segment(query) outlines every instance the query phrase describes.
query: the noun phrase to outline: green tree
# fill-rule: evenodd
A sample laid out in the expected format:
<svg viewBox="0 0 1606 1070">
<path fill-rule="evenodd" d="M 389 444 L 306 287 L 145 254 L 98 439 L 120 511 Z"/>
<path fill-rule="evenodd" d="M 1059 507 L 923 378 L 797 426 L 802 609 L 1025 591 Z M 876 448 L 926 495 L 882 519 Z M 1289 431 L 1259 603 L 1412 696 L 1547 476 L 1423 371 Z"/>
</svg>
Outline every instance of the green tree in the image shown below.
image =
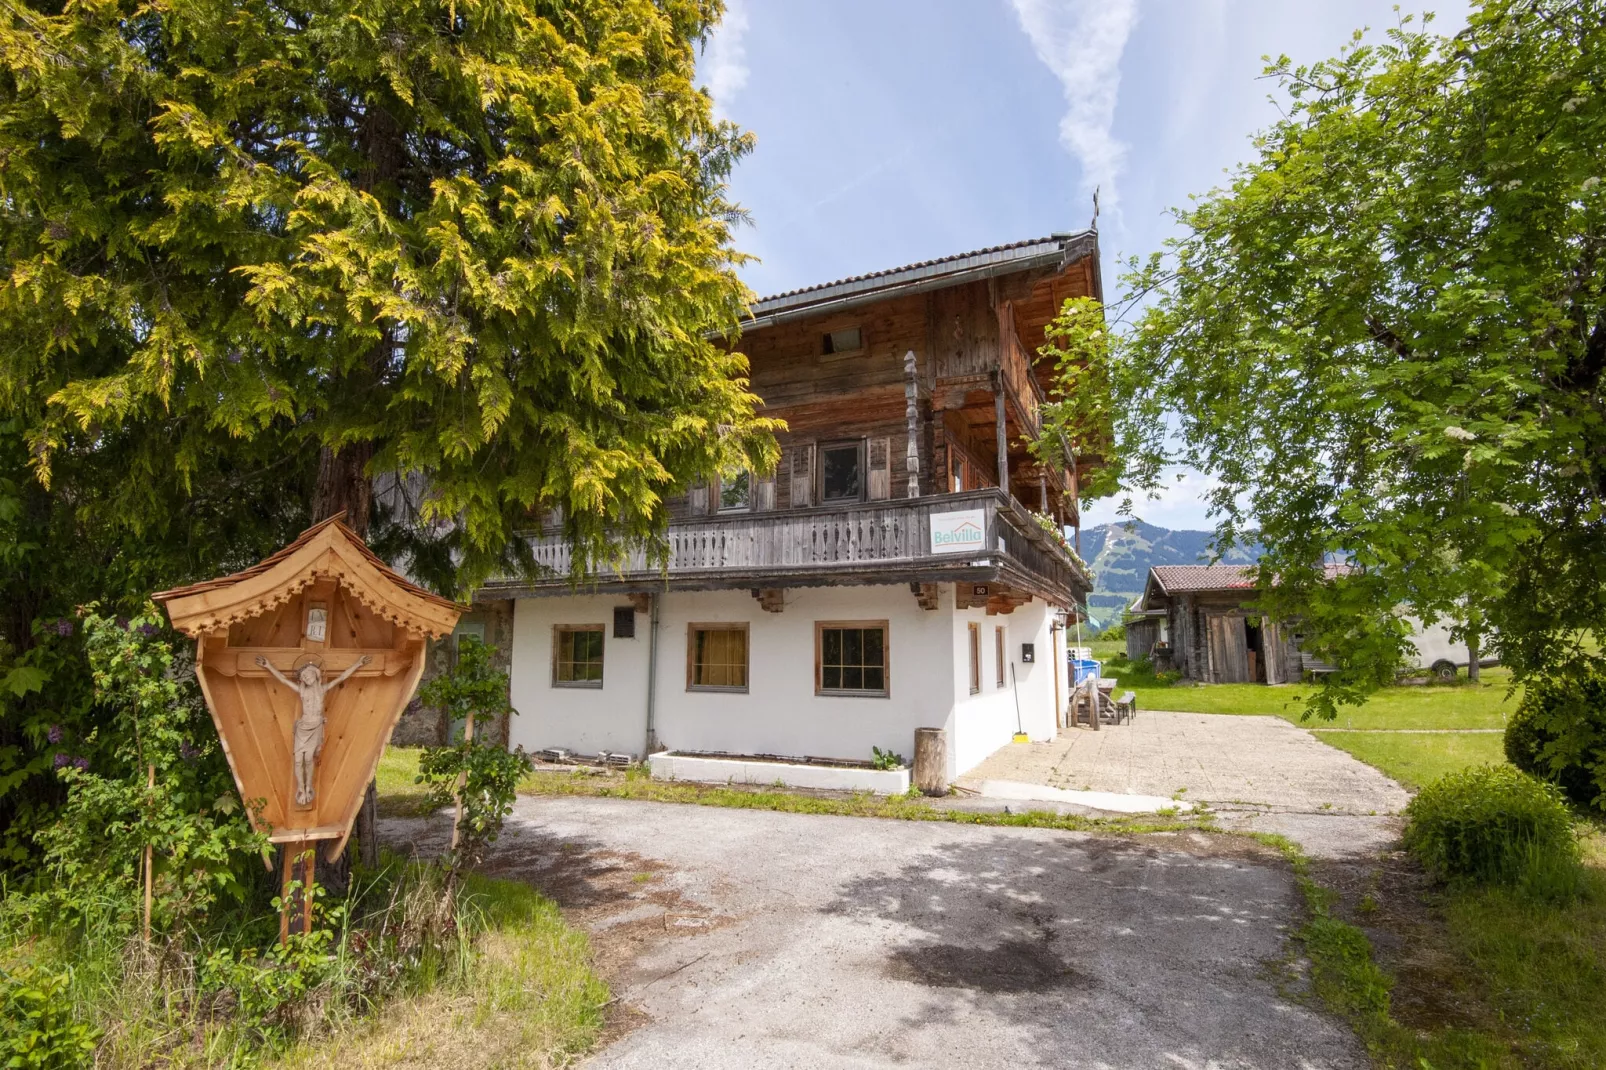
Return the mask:
<svg viewBox="0 0 1606 1070">
<path fill-rule="evenodd" d="M 590 572 L 633 545 L 659 549 L 668 496 L 726 466 L 773 464 L 772 424 L 756 417 L 743 359 L 710 340 L 736 334 L 748 295 L 737 278 L 725 178 L 752 138 L 721 121 L 693 82 L 696 49 L 722 10 L 718 0 L 14 0 L 0 12 L 0 542 L 0 848 L 15 865 L 40 807 L 60 804 L 45 737 L 52 724 L 100 719 L 79 637 L 52 630 L 83 601 L 134 612 L 150 590 L 250 564 L 306 523 L 339 510 L 384 553 L 443 590 L 466 590 L 495 569 L 531 567 L 514 532 L 546 522 L 573 542 L 576 572 Z"/>
<path fill-rule="evenodd" d="M 1519 677 L 1578 673 L 1598 659 L 1606 629 L 1606 272 L 1606 6 L 1598 0 L 1486 0 L 1473 6 L 1466 30 L 1449 38 L 1406 20 L 1375 44 L 1358 35 L 1339 58 L 1304 68 L 1279 59 L 1269 70 L 1288 95 L 1287 117 L 1255 139 L 1256 156 L 1230 182 L 1177 215 L 1183 233 L 1127 279 L 1140 310 L 1112 365 L 1122 425 L 1117 474 L 1129 488 L 1155 487 L 1163 466 L 1182 460 L 1215 475 L 1219 538 L 1229 543 L 1252 531 L 1266 547 L 1262 579 L 1279 581 L 1266 598 L 1275 613 L 1302 616 L 1316 652 L 1342 665 L 1316 703 L 1325 712 L 1389 678 L 1405 637 L 1392 609 L 1402 603 L 1484 630 Z M 1319 566 L 1344 554 L 1359 571 L 1325 583 Z"/>
<path fill-rule="evenodd" d="M 667 495 L 727 463 L 773 464 L 774 448 L 744 382 L 745 363 L 709 339 L 737 331 L 747 293 L 735 275 L 724 178 L 751 139 L 711 114 L 710 100 L 693 85 L 695 48 L 721 10 L 717 0 L 311 0 L 307 3 L 97 0 L 60 8 L 48 2 L 11 4 L 0 47 L 0 145 L 4 251 L 11 282 L 0 298 L 0 392 L 21 398 L 36 472 L 47 484 L 62 453 L 95 449 L 103 429 L 145 425 L 162 437 L 173 471 L 187 481 L 221 438 L 306 437 L 320 449 L 313 514 L 344 507 L 358 531 L 367 531 L 376 473 L 425 476 L 419 520 L 448 524 L 465 583 L 502 564 L 513 531 L 533 515 L 557 510 L 583 570 L 661 532 Z"/>
</svg>

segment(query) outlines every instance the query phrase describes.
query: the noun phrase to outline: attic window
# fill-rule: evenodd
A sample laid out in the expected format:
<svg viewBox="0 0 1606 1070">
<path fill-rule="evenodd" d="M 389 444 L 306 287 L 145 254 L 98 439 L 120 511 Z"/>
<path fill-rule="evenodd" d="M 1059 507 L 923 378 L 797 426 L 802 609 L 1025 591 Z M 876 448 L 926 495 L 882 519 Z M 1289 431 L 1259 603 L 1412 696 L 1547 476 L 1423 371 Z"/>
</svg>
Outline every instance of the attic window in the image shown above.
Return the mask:
<svg viewBox="0 0 1606 1070">
<path fill-rule="evenodd" d="M 824 355 L 851 353 L 863 349 L 862 328 L 855 326 L 825 333 L 822 342 L 822 351 Z"/>
</svg>

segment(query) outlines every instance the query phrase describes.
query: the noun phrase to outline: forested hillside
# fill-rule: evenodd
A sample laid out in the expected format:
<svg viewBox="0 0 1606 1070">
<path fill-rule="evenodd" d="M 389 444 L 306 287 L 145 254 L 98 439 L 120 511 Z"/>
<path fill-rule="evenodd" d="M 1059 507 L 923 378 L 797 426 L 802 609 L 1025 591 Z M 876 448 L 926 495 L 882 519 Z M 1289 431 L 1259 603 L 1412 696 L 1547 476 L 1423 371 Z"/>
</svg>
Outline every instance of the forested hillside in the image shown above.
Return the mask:
<svg viewBox="0 0 1606 1070">
<path fill-rule="evenodd" d="M 1096 572 L 1096 587 L 1089 599 L 1090 614 L 1102 624 L 1119 619 L 1124 607 L 1140 594 L 1149 568 L 1155 565 L 1212 563 L 1211 532 L 1188 530 L 1174 531 L 1137 521 L 1084 529 L 1081 534 L 1081 554 Z M 1256 547 L 1236 548 L 1224 556 L 1222 564 L 1253 564 L 1258 556 Z"/>
</svg>

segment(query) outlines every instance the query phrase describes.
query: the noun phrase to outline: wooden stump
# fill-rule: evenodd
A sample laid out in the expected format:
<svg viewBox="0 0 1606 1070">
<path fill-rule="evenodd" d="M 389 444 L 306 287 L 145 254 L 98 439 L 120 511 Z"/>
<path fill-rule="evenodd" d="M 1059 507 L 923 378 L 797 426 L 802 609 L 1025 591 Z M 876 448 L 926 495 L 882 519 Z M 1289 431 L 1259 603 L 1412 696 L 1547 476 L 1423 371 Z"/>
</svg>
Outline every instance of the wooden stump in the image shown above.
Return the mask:
<svg viewBox="0 0 1606 1070">
<path fill-rule="evenodd" d="M 946 734 L 943 728 L 917 728 L 915 734 L 915 745 L 913 774 L 915 786 L 926 795 L 942 796 L 947 794 L 948 788 L 946 777 Z"/>
</svg>

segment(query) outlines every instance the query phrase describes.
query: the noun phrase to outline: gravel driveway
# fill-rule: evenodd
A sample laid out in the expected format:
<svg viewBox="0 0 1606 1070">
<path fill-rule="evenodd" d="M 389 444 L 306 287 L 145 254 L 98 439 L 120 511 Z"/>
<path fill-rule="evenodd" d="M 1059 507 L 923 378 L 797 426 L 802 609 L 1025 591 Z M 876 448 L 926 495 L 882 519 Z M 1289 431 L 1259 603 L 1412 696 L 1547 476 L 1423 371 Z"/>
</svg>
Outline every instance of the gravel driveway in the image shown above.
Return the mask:
<svg viewBox="0 0 1606 1070">
<path fill-rule="evenodd" d="M 590 798 L 524 798 L 496 848 L 496 870 L 540 885 L 591 933 L 598 960 L 625 1010 L 612 1040 L 585 1064 L 597 1068 L 895 1067 L 1094 1067 L 1112 1070 L 1366 1067 L 1363 1050 L 1344 1026 L 1284 996 L 1288 928 L 1300 919 L 1300 898 L 1286 869 L 1248 844 L 1192 833 L 1121 840 L 1053 831 L 788 814 Z M 386 820 L 386 839 L 433 850 L 441 829 L 418 821 Z"/>
</svg>

